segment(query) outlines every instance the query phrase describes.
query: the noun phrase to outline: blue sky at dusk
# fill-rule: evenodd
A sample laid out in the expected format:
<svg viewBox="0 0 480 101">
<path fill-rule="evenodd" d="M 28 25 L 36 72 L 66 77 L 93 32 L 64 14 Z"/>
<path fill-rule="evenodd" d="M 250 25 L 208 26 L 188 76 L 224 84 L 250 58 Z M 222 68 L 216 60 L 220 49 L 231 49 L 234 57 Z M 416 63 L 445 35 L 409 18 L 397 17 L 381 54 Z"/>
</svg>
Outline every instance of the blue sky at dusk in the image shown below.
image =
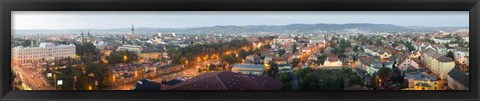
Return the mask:
<svg viewBox="0 0 480 101">
<path fill-rule="evenodd" d="M 179 28 L 206 27 L 220 25 L 234 25 L 238 26 L 253 25 L 277 25 L 300 24 L 310 24 L 325 23 L 334 24 L 357 23 L 392 24 L 402 26 L 416 26 L 439 27 L 467 27 L 469 22 L 468 11 L 14 11 L 12 14 L 12 25 L 13 29 L 101 29 L 124 28 L 129 28 L 133 23 L 135 27 L 164 28 Z"/>
</svg>

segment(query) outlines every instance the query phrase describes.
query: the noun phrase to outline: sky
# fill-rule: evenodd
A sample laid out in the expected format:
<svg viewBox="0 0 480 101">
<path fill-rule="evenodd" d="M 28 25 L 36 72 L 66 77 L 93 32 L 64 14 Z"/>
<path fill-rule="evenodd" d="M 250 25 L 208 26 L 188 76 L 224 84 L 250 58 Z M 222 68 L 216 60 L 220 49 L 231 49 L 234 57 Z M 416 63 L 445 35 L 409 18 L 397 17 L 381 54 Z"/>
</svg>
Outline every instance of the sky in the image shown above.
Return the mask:
<svg viewBox="0 0 480 101">
<path fill-rule="evenodd" d="M 402 26 L 415 26 L 438 27 L 467 27 L 469 23 L 468 11 L 12 11 L 12 29 L 20 30 L 25 29 L 102 29 L 125 28 L 129 28 L 133 25 L 137 28 L 141 27 L 158 28 L 180 28 L 207 27 L 219 25 L 233 25 L 237 26 L 254 25 L 277 25 L 300 24 L 310 24 L 325 23 L 334 24 L 357 23 L 392 24 Z"/>
</svg>

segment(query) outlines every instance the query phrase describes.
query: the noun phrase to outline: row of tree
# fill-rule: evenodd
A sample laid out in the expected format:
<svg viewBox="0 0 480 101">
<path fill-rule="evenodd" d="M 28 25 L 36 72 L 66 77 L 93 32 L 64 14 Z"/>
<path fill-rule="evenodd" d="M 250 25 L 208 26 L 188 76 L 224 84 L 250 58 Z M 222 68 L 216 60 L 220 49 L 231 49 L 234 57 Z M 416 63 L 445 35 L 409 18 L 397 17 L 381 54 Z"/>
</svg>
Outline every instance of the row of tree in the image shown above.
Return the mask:
<svg viewBox="0 0 480 101">
<path fill-rule="evenodd" d="M 71 90 L 75 89 L 78 90 L 99 89 L 103 89 L 111 86 L 111 81 L 108 76 L 112 74 L 112 70 L 107 65 L 100 62 L 99 61 L 101 57 L 100 52 L 93 44 L 89 43 L 81 43 L 76 45 L 76 55 L 80 57 L 79 59 L 69 58 L 57 59 L 53 61 L 50 61 L 45 65 L 47 69 L 46 69 L 45 73 L 52 73 L 52 77 L 48 78 L 51 84 L 60 89 L 67 89 Z M 56 80 L 61 80 L 63 81 L 60 86 Z"/>
<path fill-rule="evenodd" d="M 342 69 L 322 69 L 316 70 L 309 68 L 306 68 L 298 70 L 294 73 L 299 77 L 300 81 L 299 86 L 299 90 L 343 90 L 344 88 L 345 82 L 343 81 L 347 80 L 349 83 L 349 85 L 358 85 L 362 86 L 364 85 L 363 81 L 355 72 L 348 68 Z"/>
<path fill-rule="evenodd" d="M 167 49 L 167 52 L 172 61 L 172 64 L 181 64 L 186 61 L 193 61 L 198 57 L 199 57 L 207 55 L 211 56 L 213 53 L 222 54 L 227 51 L 232 50 L 238 49 L 244 46 L 249 45 L 249 42 L 244 38 L 242 39 L 238 40 L 232 40 L 229 42 L 221 43 L 201 44 L 197 44 L 188 46 L 181 48 L 173 48 Z"/>
</svg>

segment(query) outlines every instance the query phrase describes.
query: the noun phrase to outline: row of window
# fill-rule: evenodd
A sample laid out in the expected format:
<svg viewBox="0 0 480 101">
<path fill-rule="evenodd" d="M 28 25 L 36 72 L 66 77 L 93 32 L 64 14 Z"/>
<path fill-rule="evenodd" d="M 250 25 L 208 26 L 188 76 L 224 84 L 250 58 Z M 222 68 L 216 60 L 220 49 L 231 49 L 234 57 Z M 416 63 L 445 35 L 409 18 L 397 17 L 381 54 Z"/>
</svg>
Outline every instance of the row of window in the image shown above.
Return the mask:
<svg viewBox="0 0 480 101">
<path fill-rule="evenodd" d="M 72 50 L 66 50 L 62 51 L 50 51 L 46 52 L 48 51 L 42 52 L 35 52 L 27 53 L 23 53 L 19 52 L 21 53 L 16 53 L 16 55 L 31 55 L 46 54 L 51 53 L 55 54 L 60 53 L 72 53 L 73 52 L 74 53 L 76 51 Z"/>
<path fill-rule="evenodd" d="M 27 60 L 17 60 L 17 62 L 22 63 L 31 63 L 35 62 L 42 61 L 42 59 L 31 59 Z M 56 59 L 69 57 L 71 56 L 63 56 L 59 57 L 54 58 Z"/>
<path fill-rule="evenodd" d="M 45 54 L 43 55 L 37 55 L 23 56 L 17 56 L 17 58 L 22 58 L 20 59 L 25 58 L 36 58 L 43 57 L 52 56 L 52 55 L 52 54 L 49 55 Z M 75 52 L 67 52 L 69 53 L 65 52 L 63 53 L 59 53 L 53 54 L 54 57 L 55 56 L 69 56 L 75 54 Z"/>
<path fill-rule="evenodd" d="M 26 52 L 39 51 L 43 51 L 48 49 L 44 48 L 39 48 L 37 49 L 20 49 L 17 51 L 22 52 Z M 76 48 L 74 47 L 67 47 L 63 48 L 50 48 L 47 50 L 73 50 Z"/>
</svg>

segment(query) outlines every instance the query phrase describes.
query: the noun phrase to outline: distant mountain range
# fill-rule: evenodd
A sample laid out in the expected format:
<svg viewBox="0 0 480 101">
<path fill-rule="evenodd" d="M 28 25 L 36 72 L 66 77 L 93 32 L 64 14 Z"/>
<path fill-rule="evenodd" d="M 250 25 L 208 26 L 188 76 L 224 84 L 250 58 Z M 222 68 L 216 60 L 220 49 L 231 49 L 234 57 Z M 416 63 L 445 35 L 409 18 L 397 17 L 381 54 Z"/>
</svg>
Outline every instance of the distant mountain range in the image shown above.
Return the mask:
<svg viewBox="0 0 480 101">
<path fill-rule="evenodd" d="M 400 26 L 389 24 L 381 24 L 361 23 L 339 24 L 325 24 L 321 23 L 319 24 L 301 24 L 279 25 L 259 25 L 237 26 L 216 26 L 208 27 L 186 28 L 135 28 L 135 33 L 146 34 L 157 34 L 157 32 L 168 33 L 175 32 L 181 34 L 208 34 L 212 33 L 215 34 L 219 33 L 226 34 L 224 33 L 231 34 L 254 33 L 264 32 L 271 33 L 302 33 L 306 34 L 315 33 L 321 33 L 344 32 L 427 32 L 450 31 L 454 31 L 460 29 L 468 29 L 468 27 L 433 27 L 411 26 Z M 31 34 L 36 33 L 47 34 L 66 33 L 79 34 L 83 30 L 86 34 L 88 30 L 92 33 L 129 33 L 131 28 L 117 28 L 115 29 L 73 29 L 51 30 L 16 30 L 12 33 L 19 34 Z"/>
</svg>

